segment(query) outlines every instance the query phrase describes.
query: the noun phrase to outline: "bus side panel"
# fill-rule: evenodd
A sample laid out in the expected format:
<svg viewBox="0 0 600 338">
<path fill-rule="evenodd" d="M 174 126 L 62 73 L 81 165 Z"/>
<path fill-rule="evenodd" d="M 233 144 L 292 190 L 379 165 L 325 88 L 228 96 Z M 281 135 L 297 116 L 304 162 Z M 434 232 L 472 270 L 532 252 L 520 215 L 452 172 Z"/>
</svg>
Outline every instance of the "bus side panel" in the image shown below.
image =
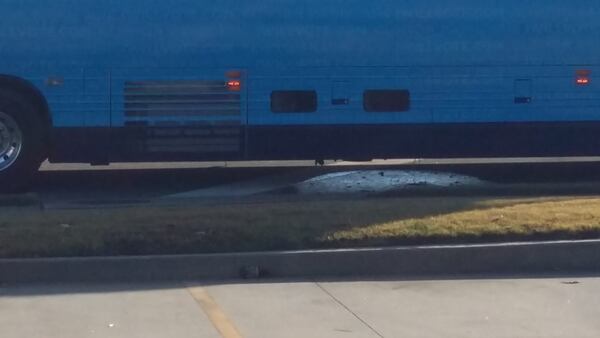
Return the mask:
<svg viewBox="0 0 600 338">
<path fill-rule="evenodd" d="M 348 159 L 391 158 L 401 156 L 427 157 L 432 156 L 449 157 L 492 156 L 553 156 L 573 154 L 597 154 L 595 131 L 600 119 L 600 83 L 592 82 L 584 86 L 575 83 L 582 70 L 591 74 L 600 73 L 600 68 L 593 66 L 466 66 L 462 67 L 385 67 L 285 70 L 282 75 L 263 75 L 251 76 L 249 84 L 249 157 L 262 159 L 279 158 L 344 158 Z M 315 90 L 318 95 L 318 106 L 315 112 L 299 113 L 275 113 L 270 110 L 270 93 L 279 90 Z M 364 92 L 373 89 L 410 91 L 410 110 L 399 112 L 366 112 L 364 105 Z M 336 86 L 339 82 L 344 84 L 341 94 Z M 344 101 L 336 100 L 341 95 Z"/>
<path fill-rule="evenodd" d="M 315 159 L 336 159 L 359 160 L 405 158 L 458 158 L 481 157 L 525 157 L 600 156 L 600 121 L 587 122 L 542 122 L 532 123 L 524 122 L 480 124 L 432 124 L 352 126 L 347 125 L 331 126 L 288 126 L 282 127 L 262 126 L 249 128 L 249 154 L 253 160 L 282 159 L 286 160 Z M 325 142 L 333 140 L 334 146 Z"/>
<path fill-rule="evenodd" d="M 561 143 L 579 153 L 579 142 L 594 145 L 596 141 L 572 132 L 572 125 L 581 124 L 584 130 L 598 122 L 598 82 L 593 79 L 600 71 L 600 3 L 595 0 L 549 1 L 495 0 L 418 1 L 378 0 L 308 0 L 220 1 L 178 0 L 54 0 L 42 4 L 37 0 L 6 0 L 0 6 L 7 14 L 0 23 L 0 73 L 29 78 L 47 94 L 59 140 L 57 152 L 67 159 L 103 158 L 107 150 L 115 160 L 133 159 L 131 153 L 147 158 L 160 155 L 147 149 L 148 127 L 125 125 L 141 121 L 126 121 L 125 94 L 128 82 L 184 79 L 189 75 L 181 69 L 243 68 L 256 78 L 248 80 L 249 92 L 247 123 L 249 143 L 219 156 L 272 158 L 296 156 L 363 156 L 362 144 L 375 155 L 398 156 L 409 151 L 406 147 L 424 148 L 424 154 L 432 154 L 452 143 L 459 147 L 449 152 L 479 153 L 466 146 L 471 143 L 498 144 L 489 151 L 513 152 L 502 148 L 504 135 L 510 138 L 510 126 L 521 126 L 535 135 L 546 127 L 567 138 Z M 316 113 L 277 115 L 270 112 L 269 97 L 273 90 L 307 88 L 319 91 L 319 108 Z M 412 104 L 409 112 L 386 114 L 367 113 L 361 108 L 364 89 L 401 88 L 411 91 Z M 218 152 L 176 152 L 171 148 L 163 154 L 177 159 L 192 156 L 211 158 Z M 575 88 L 574 75 L 578 70 L 592 70 L 591 85 Z M 343 107 L 332 105 L 334 88 L 347 88 L 349 103 Z M 499 135 L 488 142 L 480 132 L 467 132 L 472 128 Z M 109 143 L 104 136 L 108 127 L 116 128 Z M 202 133 L 207 131 L 182 129 L 180 133 Z M 189 118 L 178 117 L 175 123 L 189 123 Z M 127 69 L 112 79 L 112 70 Z M 197 73 L 196 81 L 213 75 Z M 289 69 L 296 66 L 314 67 L 295 71 Z M 527 87 L 532 88 L 531 101 L 527 101 Z M 500 129 L 496 132 L 486 129 L 489 124 Z M 523 149 L 535 143 L 524 140 Z M 171 140 L 173 146 L 181 145 L 181 140 Z M 429 128 L 442 136 L 428 135 Z M 268 135 L 283 137 L 281 142 Z M 566 132 L 557 129 L 564 123 Z"/>
</svg>

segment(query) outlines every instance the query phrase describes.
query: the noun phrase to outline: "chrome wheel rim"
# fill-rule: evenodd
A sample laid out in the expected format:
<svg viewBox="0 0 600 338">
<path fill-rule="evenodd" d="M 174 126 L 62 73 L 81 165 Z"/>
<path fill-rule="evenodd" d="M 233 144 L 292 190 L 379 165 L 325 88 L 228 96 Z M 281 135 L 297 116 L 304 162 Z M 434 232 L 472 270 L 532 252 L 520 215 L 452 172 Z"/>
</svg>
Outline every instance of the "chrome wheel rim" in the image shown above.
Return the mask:
<svg viewBox="0 0 600 338">
<path fill-rule="evenodd" d="M 10 116 L 0 110 L 0 171 L 6 170 L 15 163 L 21 152 L 23 145 L 23 140 L 21 131 L 15 120 Z"/>
</svg>

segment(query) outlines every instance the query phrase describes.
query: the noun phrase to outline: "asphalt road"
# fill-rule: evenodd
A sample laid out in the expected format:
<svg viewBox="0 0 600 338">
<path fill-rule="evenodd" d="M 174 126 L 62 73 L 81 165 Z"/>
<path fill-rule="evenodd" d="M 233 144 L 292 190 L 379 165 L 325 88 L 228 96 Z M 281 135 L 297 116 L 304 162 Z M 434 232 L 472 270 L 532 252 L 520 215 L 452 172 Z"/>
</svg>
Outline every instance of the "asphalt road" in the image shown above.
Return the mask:
<svg viewBox="0 0 600 338">
<path fill-rule="evenodd" d="M 468 160 L 450 161 L 380 161 L 368 164 L 346 163 L 330 163 L 323 167 L 317 167 L 311 162 L 279 162 L 207 163 L 159 164 L 126 164 L 95 168 L 85 165 L 45 165 L 38 178 L 33 191 L 39 196 L 45 205 L 58 207 L 108 205 L 120 205 L 136 203 L 144 203 L 167 196 L 204 196 L 210 198 L 212 194 L 232 193 L 236 190 L 251 191 L 257 187 L 264 190 L 276 190 L 323 174 L 355 170 L 411 170 L 431 172 L 444 172 L 470 176 L 495 184 L 494 189 L 470 190 L 465 192 L 458 188 L 454 188 L 433 192 L 439 194 L 528 195 L 595 195 L 600 193 L 600 162 L 579 159 L 575 162 L 558 161 L 549 163 L 515 161 L 511 163 L 499 163 L 495 160 L 479 161 Z M 409 190 L 408 195 L 419 194 L 419 189 Z"/>
<path fill-rule="evenodd" d="M 593 338 L 600 336 L 600 294 L 600 278 L 567 277 L 560 278 L 532 279 L 501 279 L 386 281 L 287 281 L 267 283 L 230 283 L 207 285 L 196 284 L 87 286 L 32 286 L 0 288 L 0 330 L 2 338 L 84 338 L 88 337 L 117 338 L 179 338 L 303 338 L 307 337 L 322 338 L 349 337 L 363 338 L 432 337 L 460 338 L 531 337 L 564 337 Z"/>
</svg>

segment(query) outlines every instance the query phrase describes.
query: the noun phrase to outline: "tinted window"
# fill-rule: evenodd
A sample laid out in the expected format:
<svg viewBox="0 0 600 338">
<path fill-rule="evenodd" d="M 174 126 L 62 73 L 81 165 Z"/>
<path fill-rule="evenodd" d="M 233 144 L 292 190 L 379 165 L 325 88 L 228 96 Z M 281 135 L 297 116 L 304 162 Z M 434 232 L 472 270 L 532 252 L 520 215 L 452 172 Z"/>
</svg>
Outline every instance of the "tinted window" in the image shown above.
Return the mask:
<svg viewBox="0 0 600 338">
<path fill-rule="evenodd" d="M 367 90 L 364 94 L 364 109 L 368 112 L 402 112 L 410 110 L 410 92 L 406 90 Z"/>
<path fill-rule="evenodd" d="M 271 96 L 271 111 L 275 113 L 302 113 L 315 112 L 317 109 L 317 95 L 316 91 L 274 91 Z"/>
</svg>

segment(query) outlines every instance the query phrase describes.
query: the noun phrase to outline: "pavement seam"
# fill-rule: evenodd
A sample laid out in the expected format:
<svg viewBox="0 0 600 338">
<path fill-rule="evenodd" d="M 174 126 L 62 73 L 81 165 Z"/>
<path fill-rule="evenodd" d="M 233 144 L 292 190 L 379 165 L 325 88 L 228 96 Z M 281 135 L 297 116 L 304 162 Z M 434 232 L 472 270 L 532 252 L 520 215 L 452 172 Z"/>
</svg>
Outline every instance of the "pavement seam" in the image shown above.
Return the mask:
<svg viewBox="0 0 600 338">
<path fill-rule="evenodd" d="M 315 281 L 315 285 L 319 288 L 338 304 L 342 307 L 349 313 L 353 316 L 376 335 L 381 338 L 386 338 L 372 326 L 368 323 L 356 313 L 353 311 L 347 306 L 339 299 L 328 290 L 320 283 Z"/>
<path fill-rule="evenodd" d="M 208 318 L 211 323 L 223 338 L 243 338 L 237 327 L 234 324 L 227 316 L 218 304 L 205 288 L 199 287 L 186 287 L 187 291 L 200 306 Z"/>
</svg>

